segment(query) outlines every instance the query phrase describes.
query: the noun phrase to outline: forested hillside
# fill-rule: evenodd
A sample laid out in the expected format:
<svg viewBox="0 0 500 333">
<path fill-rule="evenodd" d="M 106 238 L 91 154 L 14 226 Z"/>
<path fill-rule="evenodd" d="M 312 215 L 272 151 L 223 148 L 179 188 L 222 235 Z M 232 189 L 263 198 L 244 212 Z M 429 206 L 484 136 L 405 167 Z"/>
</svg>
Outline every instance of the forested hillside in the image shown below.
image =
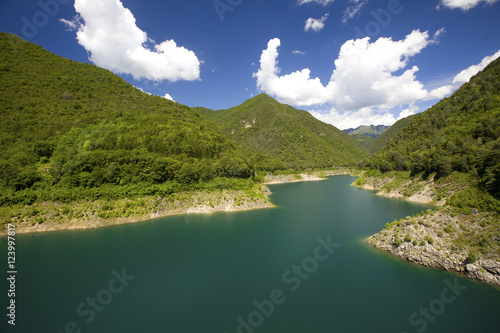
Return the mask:
<svg viewBox="0 0 500 333">
<path fill-rule="evenodd" d="M 109 71 L 87 64 L 78 63 L 55 55 L 14 35 L 0 33 L 0 205 L 16 203 L 28 203 L 39 200 L 61 200 L 90 199 L 103 196 L 115 198 L 136 194 L 168 193 L 179 188 L 210 181 L 227 184 L 223 178 L 250 179 L 259 168 L 272 168 L 273 160 L 263 155 L 258 155 L 226 138 L 213 124 L 189 108 L 157 96 L 151 96 L 140 91 Z"/>
<path fill-rule="evenodd" d="M 475 76 L 450 97 L 443 100 L 417 117 L 413 118 L 369 163 L 370 167 L 379 169 L 383 172 L 394 170 L 405 170 L 410 171 L 414 174 L 435 174 L 437 178 L 448 176 L 453 172 L 467 173 L 475 184 L 499 199 L 500 194 L 500 59 L 497 59 Z"/>
<path fill-rule="evenodd" d="M 321 168 L 344 165 L 353 165 L 368 156 L 368 152 L 357 144 L 343 132 L 331 125 L 322 122 L 313 117 L 310 113 L 282 104 L 265 94 L 261 94 L 246 101 L 241 105 L 225 110 L 214 111 L 203 108 L 197 108 L 198 112 L 215 123 L 224 134 L 235 141 L 247 147 L 272 156 L 283 162 L 287 168 L 299 169 L 312 168 Z"/>
<path fill-rule="evenodd" d="M 420 116 L 418 115 L 413 115 L 399 120 L 390 127 L 384 131 L 381 135 L 367 143 L 366 148 L 368 151 L 374 154 L 376 153 L 386 146 L 413 118 Z"/>
</svg>

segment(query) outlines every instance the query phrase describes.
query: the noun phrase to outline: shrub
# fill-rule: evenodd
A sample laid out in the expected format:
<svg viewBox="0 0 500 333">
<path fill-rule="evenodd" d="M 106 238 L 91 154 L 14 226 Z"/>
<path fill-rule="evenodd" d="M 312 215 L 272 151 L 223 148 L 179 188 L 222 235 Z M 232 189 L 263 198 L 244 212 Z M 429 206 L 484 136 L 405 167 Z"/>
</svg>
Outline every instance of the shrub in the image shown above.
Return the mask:
<svg viewBox="0 0 500 333">
<path fill-rule="evenodd" d="M 476 262 L 478 258 L 478 254 L 476 250 L 475 249 L 471 249 L 467 257 L 467 261 L 471 263 L 472 263 Z"/>
<path fill-rule="evenodd" d="M 452 227 L 454 226 L 448 225 L 447 225 L 444 230 L 445 232 L 450 233 L 454 232 L 456 230 Z"/>
</svg>

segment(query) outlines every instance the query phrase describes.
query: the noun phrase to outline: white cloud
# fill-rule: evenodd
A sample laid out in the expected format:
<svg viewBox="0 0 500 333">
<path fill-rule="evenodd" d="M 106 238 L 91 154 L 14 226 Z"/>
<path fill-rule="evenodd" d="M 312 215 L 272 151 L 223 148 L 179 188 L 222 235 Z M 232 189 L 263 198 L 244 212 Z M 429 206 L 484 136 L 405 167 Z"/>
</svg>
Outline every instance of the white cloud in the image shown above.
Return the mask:
<svg viewBox="0 0 500 333">
<path fill-rule="evenodd" d="M 430 92 L 428 98 L 425 99 L 429 100 L 442 99 L 447 96 L 451 94 L 456 88 L 455 86 L 451 85 L 446 85 L 437 88 L 431 91 Z"/>
<path fill-rule="evenodd" d="M 439 5 L 436 7 L 439 9 L 442 7 L 446 7 L 452 9 L 460 9 L 464 11 L 466 11 L 470 9 L 475 7 L 481 3 L 485 3 L 491 5 L 498 1 L 499 0 L 441 0 Z"/>
<path fill-rule="evenodd" d="M 346 9 L 344 10 L 342 20 L 345 24 L 348 20 L 353 18 L 361 12 L 362 7 L 368 3 L 368 1 L 356 0 L 350 0 Z"/>
<path fill-rule="evenodd" d="M 396 122 L 396 120 L 393 114 L 385 111 L 383 112 L 368 107 L 353 111 L 340 111 L 333 109 L 325 112 L 317 111 L 311 111 L 311 114 L 316 118 L 326 123 L 329 123 L 342 130 L 352 128 L 356 128 L 362 125 L 384 125 L 389 126 Z"/>
<path fill-rule="evenodd" d="M 287 103 L 297 105 L 311 105 L 324 103 L 328 98 L 327 91 L 318 78 L 310 79 L 310 70 L 306 69 L 284 76 L 278 77 L 279 70 L 277 67 L 277 61 L 278 53 L 277 49 L 280 45 L 280 40 L 276 38 L 269 41 L 267 49 L 262 52 L 260 63 L 260 67 L 257 73 L 252 76 L 257 78 L 257 85 L 259 89 L 277 97 Z"/>
<path fill-rule="evenodd" d="M 398 120 L 402 120 L 400 119 L 406 118 L 419 112 L 420 110 L 421 109 L 417 106 L 415 105 L 410 105 L 409 108 L 402 110 L 399 115 L 397 119 Z"/>
<path fill-rule="evenodd" d="M 162 97 L 164 98 L 172 101 L 175 102 L 175 101 L 171 96 L 171 95 L 167 93 Z"/>
<path fill-rule="evenodd" d="M 472 76 L 473 76 L 484 69 L 484 68 L 494 60 L 500 57 L 500 50 L 493 55 L 485 57 L 479 64 L 470 66 L 470 67 L 462 71 L 454 77 L 453 82 L 455 84 L 460 84 L 468 82 Z"/>
<path fill-rule="evenodd" d="M 372 107 L 360 108 L 362 109 L 351 111 L 339 111 L 335 109 L 332 109 L 324 111 L 312 111 L 310 112 L 313 116 L 322 121 L 331 124 L 340 129 L 343 130 L 351 128 L 356 128 L 362 125 L 380 125 L 391 126 L 397 121 L 417 113 L 420 111 L 419 107 L 411 104 L 408 108 L 401 110 L 378 110 Z M 397 117 L 395 115 L 399 113 Z"/>
<path fill-rule="evenodd" d="M 403 40 L 394 41 L 390 38 L 380 38 L 371 44 L 369 37 L 362 39 L 346 41 L 341 48 L 338 57 L 335 61 L 335 69 L 327 85 L 323 85 L 319 78 L 311 78 L 308 68 L 278 77 L 280 70 L 277 66 L 279 39 L 272 39 L 268 44 L 268 48 L 262 52 L 259 71 L 252 75 L 257 79 L 257 87 L 261 90 L 286 103 L 299 106 L 329 103 L 336 109 L 349 111 L 369 107 L 376 107 L 389 110 L 395 106 L 413 103 L 420 100 L 427 100 L 443 94 L 446 89 L 441 87 L 431 93 L 424 88 L 423 84 L 416 79 L 417 65 L 407 69 L 411 57 L 419 53 L 427 46 L 435 42 L 428 33 L 415 30 Z M 403 70 L 403 74 L 397 75 L 393 73 Z"/>
<path fill-rule="evenodd" d="M 319 19 L 309 18 L 305 21 L 305 24 L 304 31 L 314 30 L 313 31 L 317 32 L 323 29 L 325 25 L 325 21 L 326 21 L 329 15 L 330 14 L 326 14 Z"/>
<path fill-rule="evenodd" d="M 427 46 L 436 43 L 443 30 L 439 31 L 431 37 L 428 32 L 422 32 L 415 30 L 403 40 L 395 41 L 390 38 L 381 38 L 371 43 L 369 37 L 356 40 L 350 40 L 344 43 L 335 62 L 335 68 L 328 83 L 324 84 L 316 77 L 311 77 L 311 71 L 307 68 L 287 74 L 280 75 L 278 63 L 280 40 L 276 38 L 269 41 L 267 48 L 262 52 L 259 70 L 252 75 L 257 79 L 257 88 L 285 103 L 298 106 L 313 106 L 319 108 L 310 112 L 319 119 L 342 129 L 374 124 L 390 125 L 402 118 L 418 112 L 415 102 L 440 99 L 452 93 L 456 86 L 450 85 L 439 86 L 429 92 L 416 77 L 418 66 L 409 66 L 411 58 L 419 53 Z M 404 104 L 410 107 L 403 108 Z"/>
<path fill-rule="evenodd" d="M 308 3 L 312 3 L 314 2 L 325 6 L 329 4 L 334 2 L 334 0 L 297 0 L 297 4 L 300 5 L 306 4 Z"/>
<path fill-rule="evenodd" d="M 60 17 L 59 22 L 63 23 L 66 27 L 66 30 L 69 31 L 73 31 L 77 29 L 80 25 L 82 23 L 80 20 L 79 16 L 76 16 L 72 19 L 74 20 L 67 20 L 63 18 L 61 18 Z"/>
<path fill-rule="evenodd" d="M 293 50 L 292 53 L 298 55 L 305 55 L 305 52 L 298 50 Z"/>
<path fill-rule="evenodd" d="M 439 44 L 440 40 L 439 40 L 441 36 L 445 33 L 446 33 L 446 28 L 443 27 L 434 33 L 433 38 L 433 43 L 438 44 Z"/>
<path fill-rule="evenodd" d="M 129 9 L 124 8 L 120 0 L 102 0 L 98 1 L 82 0 L 75 0 L 75 9 L 79 16 L 81 21 L 78 25 L 77 40 L 89 53 L 89 59 L 99 66 L 120 74 L 130 74 L 136 79 L 144 78 L 157 81 L 166 80 L 172 81 L 185 80 L 197 80 L 200 76 L 200 62 L 194 52 L 182 47 L 178 46 L 174 40 L 168 40 L 150 47 L 146 46 L 153 42 L 144 31 L 137 27 L 135 18 Z M 62 22 L 71 26 L 66 20 Z"/>
</svg>

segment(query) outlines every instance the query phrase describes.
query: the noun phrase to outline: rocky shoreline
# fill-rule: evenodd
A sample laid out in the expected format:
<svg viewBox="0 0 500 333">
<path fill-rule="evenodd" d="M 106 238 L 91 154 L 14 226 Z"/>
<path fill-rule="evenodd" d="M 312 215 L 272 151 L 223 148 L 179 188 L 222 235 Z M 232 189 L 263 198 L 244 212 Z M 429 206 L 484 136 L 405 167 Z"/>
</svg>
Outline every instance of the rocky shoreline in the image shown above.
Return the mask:
<svg viewBox="0 0 500 333">
<path fill-rule="evenodd" d="M 319 171 L 287 175 L 275 175 L 269 174 L 264 177 L 265 181 L 263 185 L 256 185 L 252 193 L 245 191 L 225 190 L 211 191 L 200 191 L 176 193 L 164 198 L 151 196 L 137 199 L 123 199 L 110 201 L 104 200 L 99 200 L 91 202 L 75 202 L 66 204 L 49 202 L 17 207 L 8 212 L 9 219 L 8 223 L 16 225 L 16 234 L 97 228 L 115 225 L 140 222 L 152 219 L 176 215 L 195 214 L 211 214 L 217 212 L 233 212 L 276 207 L 268 199 L 271 192 L 266 185 L 295 182 L 324 180 L 327 176 L 351 174 L 349 170 L 339 168 L 335 170 Z M 0 231 L 0 236 L 6 236 L 6 228 Z"/>
<path fill-rule="evenodd" d="M 471 252 L 467 246 L 459 247 L 455 244 L 463 232 L 476 232 L 483 227 L 477 224 L 467 225 L 467 216 L 455 216 L 447 211 L 437 211 L 414 217 L 410 217 L 387 226 L 384 230 L 368 238 L 367 242 L 373 247 L 410 262 L 428 267 L 441 269 L 451 272 L 461 273 L 470 278 L 486 284 L 500 287 L 500 262 L 494 256 L 478 258 L 472 258 Z M 486 214 L 479 214 L 474 218 L 483 222 L 491 218 Z"/>
<path fill-rule="evenodd" d="M 348 175 L 353 174 L 351 170 L 340 168 L 336 170 L 332 170 L 318 171 L 299 173 L 295 174 L 283 175 L 278 175 L 268 174 L 264 176 L 264 184 L 267 185 L 287 183 L 301 182 L 306 181 L 317 181 L 324 180 L 329 176 L 344 175 Z"/>
<path fill-rule="evenodd" d="M 340 169 L 334 170 L 285 175 L 266 175 L 264 184 L 258 185 L 251 191 L 221 190 L 209 192 L 203 191 L 176 193 L 164 198 L 152 196 L 135 199 L 123 199 L 110 201 L 104 200 L 99 200 L 91 202 L 75 202 L 67 204 L 48 202 L 12 208 L 10 212 L 1 215 L 9 215 L 8 222 L 15 225 L 17 234 L 97 228 L 115 225 L 140 222 L 152 219 L 176 215 L 195 214 L 211 214 L 217 212 L 233 212 L 276 207 L 268 199 L 271 192 L 266 185 L 295 182 L 324 180 L 328 176 L 350 174 L 350 170 Z M 0 230 L 0 236 L 6 236 L 6 229 Z"/>
<path fill-rule="evenodd" d="M 445 207 L 446 201 L 455 191 L 461 189 L 462 184 L 451 184 L 437 185 L 432 178 L 427 180 L 398 180 L 394 177 L 361 177 L 352 185 L 365 189 L 378 191 L 377 195 L 394 198 L 400 198 L 413 202 L 425 203 L 435 206 L 437 210 L 429 210 L 425 213 L 386 224 L 385 229 L 367 239 L 367 243 L 377 249 L 391 254 L 399 258 L 415 264 L 444 270 L 459 273 L 477 281 L 500 288 L 500 238 L 496 240 L 487 238 L 483 242 L 484 235 L 498 235 L 497 224 L 498 216 L 492 213 L 473 210 L 465 213 L 451 207 Z M 485 254 L 474 250 L 478 246 L 485 246 L 491 244 Z M 435 194 L 443 192 L 448 194 L 442 197 Z"/>
<path fill-rule="evenodd" d="M 38 203 L 20 208 L 18 213 L 12 214 L 10 223 L 16 225 L 16 234 L 69 230 L 97 228 L 115 225 L 140 222 L 152 219 L 176 215 L 193 214 L 211 214 L 217 212 L 232 212 L 276 207 L 267 199 L 271 193 L 267 187 L 263 185 L 252 194 L 244 191 L 228 190 L 222 190 L 210 192 L 201 191 L 177 193 L 165 198 L 151 196 L 132 200 L 126 199 L 111 201 L 100 200 L 92 202 L 77 202 L 69 204 L 53 203 Z M 0 236 L 6 236 L 6 230 L 1 230 Z"/>
</svg>

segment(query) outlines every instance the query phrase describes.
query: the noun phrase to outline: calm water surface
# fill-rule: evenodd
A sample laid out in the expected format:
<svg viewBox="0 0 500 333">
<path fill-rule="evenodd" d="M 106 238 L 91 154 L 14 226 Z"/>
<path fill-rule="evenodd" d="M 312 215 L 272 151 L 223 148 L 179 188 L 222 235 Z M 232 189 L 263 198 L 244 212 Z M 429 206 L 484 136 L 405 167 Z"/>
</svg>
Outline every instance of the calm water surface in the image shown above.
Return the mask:
<svg viewBox="0 0 500 333">
<path fill-rule="evenodd" d="M 450 273 L 417 267 L 374 250 L 363 243 L 362 239 L 382 229 L 385 223 L 428 209 L 427 206 L 374 196 L 372 192 L 360 190 L 349 185 L 355 178 L 339 175 L 326 181 L 273 185 L 271 199 L 279 208 L 245 212 L 171 217 L 139 223 L 93 230 L 71 231 L 17 236 L 16 327 L 9 327 L 5 315 L 0 324 L 0 332 L 76 332 L 102 333 L 106 332 L 241 333 L 431 332 L 500 332 L 500 292 L 490 287 L 469 281 Z M 0 257 L 6 262 L 6 238 L 0 240 Z M 2 289 L 7 290 L 5 270 L 2 271 Z M 6 293 L 2 291 L 3 309 L 8 305 Z"/>
</svg>

